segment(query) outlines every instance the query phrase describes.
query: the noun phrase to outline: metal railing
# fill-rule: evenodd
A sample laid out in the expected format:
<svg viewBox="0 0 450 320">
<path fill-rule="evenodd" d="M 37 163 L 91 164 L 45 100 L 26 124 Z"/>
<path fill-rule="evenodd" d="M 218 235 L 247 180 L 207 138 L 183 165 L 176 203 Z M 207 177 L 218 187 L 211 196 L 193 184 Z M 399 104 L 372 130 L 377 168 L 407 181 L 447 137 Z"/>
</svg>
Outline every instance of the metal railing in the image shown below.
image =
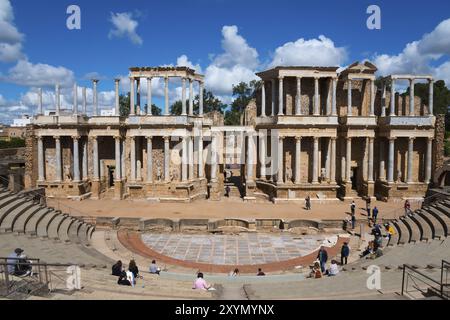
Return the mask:
<svg viewBox="0 0 450 320">
<path fill-rule="evenodd" d="M 424 296 L 429 295 L 431 291 L 435 295 L 437 295 L 443 299 L 448 300 L 449 298 L 449 293 L 447 292 L 448 284 L 443 282 L 444 264 L 447 271 L 445 272 L 447 273 L 450 266 L 446 261 L 442 261 L 441 272 L 441 277 L 440 281 L 432 278 L 424 273 L 417 270 L 406 264 L 403 265 L 402 285 L 401 292 L 402 296 L 413 293 L 418 293 Z M 413 290 L 409 290 L 410 284 L 413 288 Z"/>
<path fill-rule="evenodd" d="M 446 299 L 450 299 L 450 289 L 449 276 L 450 266 L 450 262 L 446 261 L 447 260 L 442 260 L 441 263 L 441 281 L 440 279 L 441 285 L 441 291 L 442 295 L 446 297 Z"/>
</svg>

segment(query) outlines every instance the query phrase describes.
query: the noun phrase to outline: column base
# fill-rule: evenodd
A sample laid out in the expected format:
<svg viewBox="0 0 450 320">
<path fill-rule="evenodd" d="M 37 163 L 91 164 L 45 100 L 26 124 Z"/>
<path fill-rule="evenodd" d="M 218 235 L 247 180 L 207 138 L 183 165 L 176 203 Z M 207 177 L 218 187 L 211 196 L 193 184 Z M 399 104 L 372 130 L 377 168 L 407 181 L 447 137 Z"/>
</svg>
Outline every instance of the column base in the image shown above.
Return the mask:
<svg viewBox="0 0 450 320">
<path fill-rule="evenodd" d="M 90 196 L 94 199 L 99 199 L 100 197 L 100 181 L 92 181 L 91 190 L 92 195 Z"/>
<path fill-rule="evenodd" d="M 122 200 L 123 198 L 123 185 L 124 185 L 122 181 L 121 180 L 118 180 L 114 181 L 114 199 L 117 200 Z"/>
</svg>

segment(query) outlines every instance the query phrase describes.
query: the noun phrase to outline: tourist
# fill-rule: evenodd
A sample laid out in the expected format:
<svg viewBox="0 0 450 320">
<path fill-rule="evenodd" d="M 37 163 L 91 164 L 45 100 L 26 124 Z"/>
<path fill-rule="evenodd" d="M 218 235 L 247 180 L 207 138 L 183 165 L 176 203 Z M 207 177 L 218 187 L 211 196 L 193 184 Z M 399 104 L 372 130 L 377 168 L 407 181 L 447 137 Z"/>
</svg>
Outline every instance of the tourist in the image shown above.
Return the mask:
<svg viewBox="0 0 450 320">
<path fill-rule="evenodd" d="M 404 206 L 405 216 L 407 216 L 410 212 L 411 211 L 410 206 L 409 200 L 406 200 Z"/>
<path fill-rule="evenodd" d="M 376 224 L 378 213 L 379 212 L 377 207 L 375 206 L 373 210 L 373 215 L 372 213 L 373 219 L 374 224 Z"/>
<path fill-rule="evenodd" d="M 374 251 L 374 243 L 373 241 L 369 241 L 368 245 L 365 250 L 365 251 L 362 252 L 360 256 L 361 258 L 373 253 Z"/>
<path fill-rule="evenodd" d="M 123 269 L 122 261 L 118 260 L 120 261 L 116 261 L 118 262 L 112 266 L 112 275 L 115 276 L 121 276 Z"/>
<path fill-rule="evenodd" d="M 344 243 L 341 249 L 341 265 L 347 265 L 348 257 L 350 253 L 350 249 L 347 242 L 344 242 Z"/>
<path fill-rule="evenodd" d="M 161 270 L 157 265 L 155 260 L 152 260 L 152 262 L 149 268 L 149 272 L 152 274 L 156 274 L 159 275 Z"/>
<path fill-rule="evenodd" d="M 352 230 L 353 230 L 355 229 L 356 219 L 355 215 L 353 214 L 352 213 L 351 220 L 352 226 Z"/>
<path fill-rule="evenodd" d="M 305 200 L 306 211 L 307 210 L 311 210 L 311 200 L 310 195 L 308 195 Z"/>
<path fill-rule="evenodd" d="M 326 263 L 328 259 L 328 254 L 324 247 L 322 245 L 319 251 L 317 258 L 319 261 L 321 266 L 321 270 L 323 274 L 324 273 L 326 268 Z"/>
<path fill-rule="evenodd" d="M 131 282 L 129 281 L 127 276 L 127 272 L 123 271 L 122 271 L 119 276 L 117 284 L 127 286 L 132 286 Z"/>
<path fill-rule="evenodd" d="M 381 232 L 381 226 L 379 224 L 375 224 L 374 228 L 372 230 L 371 234 L 375 236 L 376 237 L 381 237 L 382 233 Z"/>
<path fill-rule="evenodd" d="M 134 259 L 132 259 L 129 264 L 128 272 L 129 270 L 133 275 L 134 279 L 139 278 L 139 270 Z"/>
<path fill-rule="evenodd" d="M 331 264 L 329 269 L 328 269 L 326 274 L 329 276 L 335 276 L 339 273 L 339 269 L 336 260 L 331 260 Z"/>
<path fill-rule="evenodd" d="M 235 268 L 232 272 L 231 271 L 229 276 L 232 277 L 237 277 L 239 274 L 239 269 L 237 268 Z"/>
<path fill-rule="evenodd" d="M 355 215 L 355 213 L 356 205 L 354 201 L 352 201 L 350 207 L 352 216 L 353 215 Z"/>
<path fill-rule="evenodd" d="M 381 234 L 377 234 L 376 236 L 375 234 L 374 245 L 374 249 L 375 253 L 381 246 L 382 248 L 382 238 Z"/>
<path fill-rule="evenodd" d="M 317 278 L 322 278 L 322 274 L 321 267 L 319 262 L 315 262 L 313 267 L 309 276 L 310 278 L 319 279 Z"/>
<path fill-rule="evenodd" d="M 258 267 L 258 271 L 257 276 L 265 276 L 265 274 L 260 267 L 259 269 Z"/>
<path fill-rule="evenodd" d="M 32 275 L 32 269 L 31 262 L 27 260 L 27 256 L 23 254 L 24 250 L 20 248 L 16 248 L 13 253 L 10 254 L 7 259 L 8 267 L 7 265 L 8 273 L 17 276 L 25 276 Z"/>
<path fill-rule="evenodd" d="M 366 209 L 369 222 L 370 221 L 371 213 L 371 199 L 369 196 L 366 200 Z"/>
<path fill-rule="evenodd" d="M 193 289 L 204 290 L 208 290 L 212 287 L 211 286 L 207 284 L 207 283 L 203 278 L 203 273 L 199 272 L 201 273 L 198 273 L 197 278 L 194 283 L 193 288 Z"/>
<path fill-rule="evenodd" d="M 389 239 L 387 240 L 390 241 L 392 236 L 395 235 L 395 231 L 392 225 L 388 224 L 385 224 L 385 230 L 387 231 L 387 235 L 385 236 Z"/>
</svg>

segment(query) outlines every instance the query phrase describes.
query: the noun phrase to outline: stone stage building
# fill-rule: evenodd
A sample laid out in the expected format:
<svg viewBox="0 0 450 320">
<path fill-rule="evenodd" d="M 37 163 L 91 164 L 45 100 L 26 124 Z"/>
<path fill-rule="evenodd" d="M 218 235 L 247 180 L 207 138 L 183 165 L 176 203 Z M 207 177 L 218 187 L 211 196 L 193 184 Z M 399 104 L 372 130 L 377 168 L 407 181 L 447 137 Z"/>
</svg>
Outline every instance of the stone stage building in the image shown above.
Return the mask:
<svg viewBox="0 0 450 320">
<path fill-rule="evenodd" d="M 415 198 L 424 196 L 433 174 L 433 145 L 436 119 L 433 115 L 433 78 L 426 75 L 392 75 L 383 79 L 378 88 L 375 84 L 376 67 L 372 64 L 356 62 L 341 72 L 335 67 L 278 67 L 258 74 L 263 83 L 245 111 L 241 126 L 234 127 L 224 126 L 221 113 L 203 113 L 203 95 L 204 77 L 185 67 L 130 68 L 130 116 L 119 117 L 119 80 L 115 80 L 115 116 L 104 117 L 98 115 L 97 80 L 93 80 L 93 115 L 87 116 L 85 87 L 80 109 L 75 93 L 72 112 L 63 112 L 60 107 L 60 86 L 56 85 L 56 103 L 54 115 L 45 116 L 40 102 L 39 111 L 27 133 L 26 185 L 46 188 L 47 196 L 80 199 L 86 198 L 145 199 L 159 201 L 191 201 L 208 198 L 217 201 L 226 194 L 234 194 L 235 188 L 246 201 L 264 200 L 277 202 L 303 200 L 308 194 L 314 199 L 333 200 L 358 197 L 397 198 Z M 151 80 L 156 77 L 164 79 L 164 101 L 163 114 L 159 116 L 151 115 L 152 95 Z M 182 84 L 182 111 L 180 116 L 171 115 L 169 108 L 169 81 L 176 77 Z M 429 105 L 425 105 L 414 93 L 414 82 L 423 79 L 429 83 Z M 401 80 L 413 88 L 408 98 L 396 92 Z M 194 110 L 194 87 L 198 88 L 199 96 L 198 110 Z M 146 90 L 146 106 L 141 101 L 141 93 Z M 147 88 L 141 88 L 141 81 L 147 78 Z M 74 92 L 79 92 L 75 84 Z"/>
</svg>

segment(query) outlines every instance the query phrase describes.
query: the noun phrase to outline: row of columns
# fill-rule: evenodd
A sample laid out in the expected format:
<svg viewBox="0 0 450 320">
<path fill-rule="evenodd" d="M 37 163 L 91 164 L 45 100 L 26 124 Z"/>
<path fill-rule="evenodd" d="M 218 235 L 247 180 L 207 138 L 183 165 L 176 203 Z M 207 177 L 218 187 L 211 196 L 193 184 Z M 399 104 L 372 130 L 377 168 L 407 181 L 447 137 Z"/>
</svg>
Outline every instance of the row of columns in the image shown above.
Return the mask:
<svg viewBox="0 0 450 320">
<path fill-rule="evenodd" d="M 327 105 L 327 115 L 330 114 L 333 116 L 337 116 L 336 101 L 336 94 L 337 78 L 332 77 L 334 78 L 330 78 L 330 84 L 332 88 L 332 94 L 331 99 Z M 284 88 L 283 81 L 284 77 L 278 77 L 278 116 L 284 116 Z M 313 116 L 320 116 L 319 78 L 320 77 L 314 77 L 314 88 Z M 302 115 L 301 95 L 302 95 L 301 89 L 301 85 L 302 77 L 296 77 L 297 83 L 296 89 L 295 110 L 295 115 Z M 271 116 L 275 116 L 276 80 L 272 78 L 271 83 L 272 90 L 271 99 Z M 265 86 L 268 81 L 262 81 L 262 108 L 261 116 L 266 118 L 266 90 Z"/>
<path fill-rule="evenodd" d="M 375 116 L 375 101 L 376 93 L 375 82 L 373 79 L 369 79 L 370 87 L 370 105 L 369 116 Z M 353 115 L 352 106 L 352 81 L 356 79 L 347 79 L 347 96 L 348 94 L 347 101 L 347 113 L 348 117 Z"/>
<path fill-rule="evenodd" d="M 188 78 L 182 78 L 182 115 L 188 115 L 192 116 L 194 114 L 193 105 L 194 96 L 193 87 L 194 79 Z M 141 93 L 140 78 L 130 77 L 130 115 L 136 115 L 135 106 L 138 110 L 137 114 L 143 114 L 140 110 L 141 106 L 141 98 L 140 100 Z M 170 115 L 169 96 L 169 78 L 167 75 L 164 79 L 164 115 L 166 116 Z M 147 110 L 146 115 L 152 115 L 151 105 L 152 107 L 152 77 L 147 77 Z M 202 116 L 204 112 L 203 107 L 203 99 L 204 83 L 201 81 L 197 81 L 199 85 L 199 115 Z M 189 80 L 189 96 L 188 107 L 186 104 L 186 81 Z M 136 102 L 135 99 L 135 94 L 136 96 Z"/>
</svg>

